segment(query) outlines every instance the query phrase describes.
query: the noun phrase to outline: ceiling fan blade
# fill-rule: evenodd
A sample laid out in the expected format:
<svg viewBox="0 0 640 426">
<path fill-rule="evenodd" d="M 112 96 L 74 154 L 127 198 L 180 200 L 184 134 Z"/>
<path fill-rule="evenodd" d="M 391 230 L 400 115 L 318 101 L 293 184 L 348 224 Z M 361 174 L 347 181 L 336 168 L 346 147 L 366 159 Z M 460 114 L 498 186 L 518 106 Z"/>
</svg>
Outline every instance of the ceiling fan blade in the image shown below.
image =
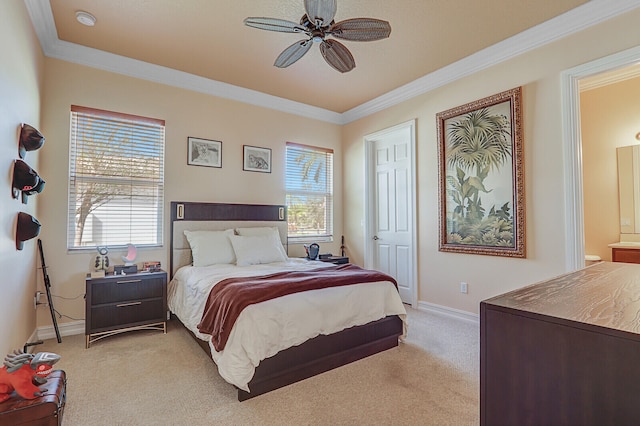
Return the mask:
<svg viewBox="0 0 640 426">
<path fill-rule="evenodd" d="M 344 45 L 334 40 L 325 40 L 320 45 L 320 50 L 327 63 L 335 69 L 343 73 L 351 71 L 355 66 L 355 61 L 352 55 Z"/>
<path fill-rule="evenodd" d="M 387 21 L 371 18 L 355 18 L 341 21 L 332 25 L 328 32 L 335 37 L 341 39 L 353 41 L 373 41 L 383 39 L 389 37 L 391 30 L 391 26 Z"/>
<path fill-rule="evenodd" d="M 301 57 L 305 55 L 312 45 L 313 44 L 312 40 L 301 40 L 295 43 L 288 47 L 279 55 L 274 64 L 276 67 L 283 68 L 287 67 L 298 61 Z"/>
<path fill-rule="evenodd" d="M 266 30 L 280 32 L 293 33 L 306 32 L 307 30 L 299 24 L 294 22 L 275 18 L 255 17 L 249 17 L 244 20 L 244 24 L 250 27 Z"/>
<path fill-rule="evenodd" d="M 305 0 L 304 2 L 306 14 L 310 22 L 319 28 L 329 26 L 333 20 L 337 10 L 337 0 Z"/>
</svg>

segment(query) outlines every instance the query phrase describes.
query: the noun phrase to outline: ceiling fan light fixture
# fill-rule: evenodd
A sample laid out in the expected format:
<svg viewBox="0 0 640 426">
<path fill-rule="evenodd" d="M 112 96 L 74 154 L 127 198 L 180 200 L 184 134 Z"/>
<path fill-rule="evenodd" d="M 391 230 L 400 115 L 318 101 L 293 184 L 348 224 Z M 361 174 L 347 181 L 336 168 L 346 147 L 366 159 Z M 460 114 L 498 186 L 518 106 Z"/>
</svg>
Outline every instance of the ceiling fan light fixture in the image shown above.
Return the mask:
<svg viewBox="0 0 640 426">
<path fill-rule="evenodd" d="M 318 30 L 317 30 L 312 33 L 311 40 L 316 43 L 320 43 L 320 42 L 324 41 L 325 36 L 324 33 Z"/>
<path fill-rule="evenodd" d="M 94 26 L 96 22 L 96 17 L 91 14 L 85 11 L 76 11 L 76 20 L 80 23 L 86 26 L 90 26 L 90 27 Z"/>
</svg>

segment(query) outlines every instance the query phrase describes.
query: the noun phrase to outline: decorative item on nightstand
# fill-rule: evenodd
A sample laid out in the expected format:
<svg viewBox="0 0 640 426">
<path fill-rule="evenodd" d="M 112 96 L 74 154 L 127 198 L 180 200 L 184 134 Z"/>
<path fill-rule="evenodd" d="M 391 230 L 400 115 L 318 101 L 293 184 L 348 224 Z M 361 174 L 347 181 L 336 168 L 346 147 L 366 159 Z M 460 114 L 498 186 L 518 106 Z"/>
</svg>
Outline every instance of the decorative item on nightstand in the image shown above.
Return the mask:
<svg viewBox="0 0 640 426">
<path fill-rule="evenodd" d="M 115 265 L 114 268 L 114 274 L 117 275 L 124 275 L 135 274 L 139 271 L 136 264 L 130 265 L 125 265 L 127 264 L 123 265 Z"/>
<path fill-rule="evenodd" d="M 319 246 L 317 243 L 313 243 L 309 245 L 304 245 L 305 250 L 307 254 L 307 258 L 310 260 L 318 260 L 319 252 Z"/>
<path fill-rule="evenodd" d="M 161 267 L 161 262 L 159 261 L 145 261 L 147 262 L 143 262 L 143 270 L 149 272 L 156 272 L 160 271 Z"/>
<path fill-rule="evenodd" d="M 127 255 L 121 257 L 125 265 L 114 265 L 114 274 L 119 275 L 134 274 L 138 272 L 137 265 L 134 263 L 137 256 L 137 251 L 135 245 L 131 244 L 128 244 Z"/>
<path fill-rule="evenodd" d="M 334 256 L 331 254 L 325 254 L 320 256 L 318 260 L 324 262 L 336 264 L 344 264 L 349 263 L 349 258 L 345 256 Z"/>
<path fill-rule="evenodd" d="M 91 272 L 91 277 L 94 278 L 104 277 L 109 267 L 109 257 L 107 256 L 108 252 L 108 248 L 105 246 L 99 246 L 96 248 L 99 254 L 95 256 L 94 267 L 94 271 Z"/>
<path fill-rule="evenodd" d="M 135 245 L 131 244 L 127 244 L 127 254 L 126 256 L 122 256 L 122 260 L 125 262 L 125 266 L 129 266 L 133 265 L 137 256 L 137 251 Z"/>
</svg>

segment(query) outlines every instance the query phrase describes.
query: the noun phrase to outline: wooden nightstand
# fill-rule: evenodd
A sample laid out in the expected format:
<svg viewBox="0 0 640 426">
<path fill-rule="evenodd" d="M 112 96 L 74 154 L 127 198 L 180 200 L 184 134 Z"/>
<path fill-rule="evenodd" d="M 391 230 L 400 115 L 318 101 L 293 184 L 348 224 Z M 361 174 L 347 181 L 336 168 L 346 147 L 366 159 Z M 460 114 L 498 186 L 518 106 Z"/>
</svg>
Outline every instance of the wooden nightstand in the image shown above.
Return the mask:
<svg viewBox="0 0 640 426">
<path fill-rule="evenodd" d="M 90 347 L 91 343 L 106 337 L 128 331 L 147 329 L 154 330 L 162 330 L 166 335 L 167 307 L 167 274 L 164 270 L 157 272 L 143 272 L 127 275 L 109 275 L 99 278 L 86 277 L 86 319 L 85 324 L 86 348 Z"/>
<path fill-rule="evenodd" d="M 349 258 L 345 256 L 330 256 L 332 257 L 317 259 L 324 262 L 328 262 L 336 264 L 344 264 L 349 263 Z"/>
</svg>

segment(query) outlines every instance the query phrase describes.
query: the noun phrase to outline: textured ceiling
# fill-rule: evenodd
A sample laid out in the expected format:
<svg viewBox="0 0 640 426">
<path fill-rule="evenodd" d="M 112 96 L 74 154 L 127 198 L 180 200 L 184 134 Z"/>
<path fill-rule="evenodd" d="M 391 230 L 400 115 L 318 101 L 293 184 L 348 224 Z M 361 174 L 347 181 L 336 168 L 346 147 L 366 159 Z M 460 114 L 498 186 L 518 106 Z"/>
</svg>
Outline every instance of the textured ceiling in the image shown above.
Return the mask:
<svg viewBox="0 0 640 426">
<path fill-rule="evenodd" d="M 325 63 L 316 45 L 302 59 L 286 69 L 275 68 L 273 62 L 283 49 L 305 36 L 258 30 L 243 25 L 243 19 L 249 16 L 274 17 L 297 22 L 304 13 L 303 0 L 244 0 L 238 1 L 196 0 L 50 0 L 58 39 L 204 77 L 340 113 L 344 112 L 583 4 L 586 0 L 339 0 L 336 21 L 358 17 L 371 17 L 389 21 L 393 30 L 389 39 L 372 42 L 343 42 L 355 57 L 356 69 L 342 75 Z M 74 19 L 77 10 L 84 10 L 96 16 L 97 22 L 94 27 L 83 26 Z"/>
</svg>

